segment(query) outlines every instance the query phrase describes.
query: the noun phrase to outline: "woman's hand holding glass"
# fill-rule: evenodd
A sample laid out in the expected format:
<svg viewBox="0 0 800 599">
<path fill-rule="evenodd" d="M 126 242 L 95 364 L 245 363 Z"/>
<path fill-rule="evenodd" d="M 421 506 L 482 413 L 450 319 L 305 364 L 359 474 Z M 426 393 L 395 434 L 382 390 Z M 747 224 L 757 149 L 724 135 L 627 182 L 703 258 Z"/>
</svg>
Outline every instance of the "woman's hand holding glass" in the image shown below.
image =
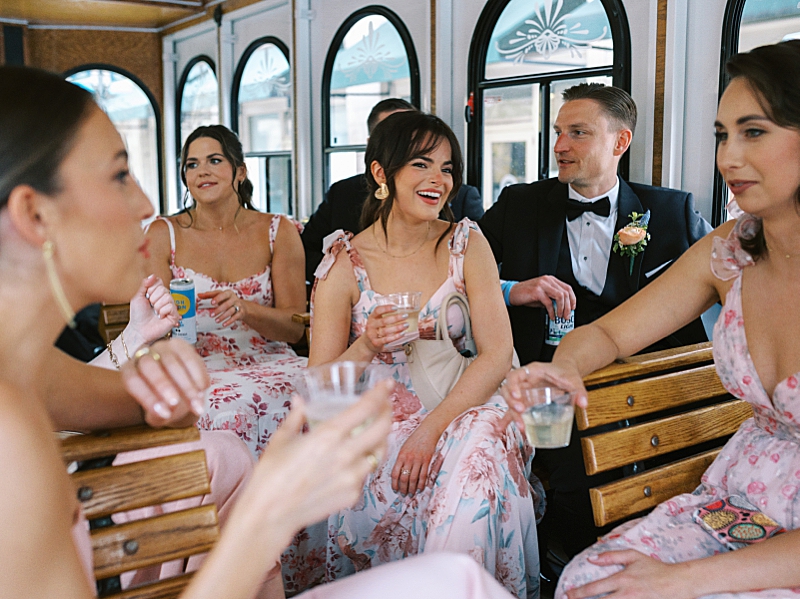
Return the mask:
<svg viewBox="0 0 800 599">
<path fill-rule="evenodd" d="M 244 319 L 247 312 L 248 301 L 241 299 L 233 290 L 214 290 L 197 294 L 198 301 L 203 300 L 210 299 L 211 303 L 214 308 L 213 315 L 217 323 L 222 323 L 222 327 L 228 327 L 236 321 Z"/>
<path fill-rule="evenodd" d="M 210 383 L 204 362 L 192 346 L 178 339 L 157 341 L 151 346 L 146 346 L 136 351 L 131 360 L 122 365 L 121 370 L 126 390 L 136 399 L 143 409 L 145 422 L 154 427 L 173 426 L 186 426 L 193 423 L 204 410 L 205 391 Z"/>
<path fill-rule="evenodd" d="M 396 307 L 389 305 L 382 305 L 375 308 L 370 314 L 366 324 L 366 328 L 362 337 L 366 346 L 371 352 L 376 354 L 386 351 L 386 347 L 403 338 L 408 327 L 408 315 L 397 311 Z"/>
<path fill-rule="evenodd" d="M 530 407 L 526 390 L 539 387 L 552 386 L 572 394 L 573 402 L 580 407 L 586 407 L 588 398 L 581 375 L 576 368 L 563 366 L 553 363 L 533 362 L 527 365 L 509 372 L 504 383 L 501 387 L 501 392 L 509 408 L 503 419 L 498 423 L 497 430 L 502 432 L 510 422 L 514 421 L 524 430 L 525 425 L 521 415 Z"/>
<path fill-rule="evenodd" d="M 357 403 L 333 418 L 318 425 L 309 434 L 301 434 L 305 420 L 305 403 L 298 395 L 294 398 L 292 411 L 270 441 L 270 445 L 263 455 L 247 491 L 251 499 L 259 509 L 253 513 L 264 514 L 268 508 L 285 535 L 293 535 L 298 529 L 323 519 L 332 513 L 355 504 L 361 495 L 365 479 L 385 455 L 387 439 L 391 430 L 392 409 L 389 397 L 396 384 L 391 380 L 384 380 L 365 392 Z"/>
<path fill-rule="evenodd" d="M 125 338 L 131 351 L 138 349 L 141 345 L 155 341 L 167 335 L 171 329 L 179 325 L 180 317 L 170 292 L 159 277 L 151 275 L 144 279 L 137 292 L 130 302 L 130 318 L 129 323 L 124 332 Z"/>
</svg>

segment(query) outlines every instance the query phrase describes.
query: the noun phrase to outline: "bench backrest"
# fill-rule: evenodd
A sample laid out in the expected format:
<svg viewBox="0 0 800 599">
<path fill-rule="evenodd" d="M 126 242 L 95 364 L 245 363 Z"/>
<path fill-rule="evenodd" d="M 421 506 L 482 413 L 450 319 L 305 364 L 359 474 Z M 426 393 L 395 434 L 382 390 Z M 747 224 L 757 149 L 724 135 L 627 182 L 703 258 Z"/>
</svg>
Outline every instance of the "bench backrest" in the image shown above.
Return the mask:
<svg viewBox="0 0 800 599">
<path fill-rule="evenodd" d="M 166 599 L 177 597 L 189 582 L 191 575 L 186 574 L 122 592 L 119 577 L 123 573 L 207 552 L 215 543 L 219 534 L 216 507 L 212 504 L 117 524 L 110 519 L 113 514 L 206 494 L 210 491 L 205 452 L 201 450 L 115 466 L 111 465 L 117 453 L 198 440 L 200 432 L 194 427 L 179 429 L 157 429 L 142 426 L 90 434 L 69 436 L 62 440 L 62 456 L 66 464 L 78 463 L 78 468 L 71 476 L 81 507 L 90 524 L 95 576 L 97 580 L 98 596 L 122 599 Z"/>
<path fill-rule="evenodd" d="M 702 474 L 715 457 L 722 445 L 753 412 L 749 404 L 733 397 L 723 387 L 714 368 L 710 342 L 630 358 L 611 365 L 588 376 L 584 380 L 589 396 L 589 407 L 576 412 L 578 430 L 587 432 L 581 439 L 586 472 L 590 475 L 622 468 L 622 478 L 589 490 L 596 526 L 604 526 L 653 508 L 659 503 L 681 493 L 692 491 L 699 483 Z"/>
<path fill-rule="evenodd" d="M 98 329 L 101 336 L 107 344 L 114 339 L 122 332 L 129 321 L 130 313 L 130 304 L 105 304 L 101 305 Z"/>
</svg>

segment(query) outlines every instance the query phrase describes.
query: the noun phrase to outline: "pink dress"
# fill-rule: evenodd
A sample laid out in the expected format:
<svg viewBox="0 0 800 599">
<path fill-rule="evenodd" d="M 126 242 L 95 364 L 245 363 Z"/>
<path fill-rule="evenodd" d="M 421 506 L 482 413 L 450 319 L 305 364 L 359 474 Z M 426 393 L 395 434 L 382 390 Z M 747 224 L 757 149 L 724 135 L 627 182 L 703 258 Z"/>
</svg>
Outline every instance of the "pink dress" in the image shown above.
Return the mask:
<svg viewBox="0 0 800 599">
<path fill-rule="evenodd" d="M 757 219 L 745 213 L 727 239 L 715 238 L 712 255 L 712 272 L 722 280 L 735 279 L 725 299 L 725 304 L 714 329 L 714 356 L 716 368 L 722 383 L 731 394 L 750 403 L 755 415 L 743 423 L 702 477 L 700 486 L 692 493 L 677 496 L 659 505 L 647 516 L 623 524 L 572 560 L 562 574 L 556 594 L 557 599 L 565 598 L 566 591 L 617 572 L 620 566 L 599 567 L 588 562 L 586 557 L 608 550 L 634 549 L 664 562 L 675 563 L 698 559 L 729 551 L 692 519 L 694 511 L 724 497 L 739 495 L 787 529 L 800 528 L 800 390 L 798 386 L 799 373 L 779 382 L 771 400 L 762 386 L 749 354 L 741 307 L 742 269 L 754 263 L 749 254 L 742 249 L 737 236 L 742 232 L 746 235 L 761 226 Z M 800 594 L 800 589 L 771 589 L 744 593 L 725 593 L 706 596 L 718 599 L 777 599 Z"/>
<path fill-rule="evenodd" d="M 206 430 L 232 430 L 244 441 L 255 457 L 260 456 L 271 437 L 286 417 L 291 407 L 290 397 L 294 391 L 293 379 L 299 375 L 307 365 L 307 358 L 299 357 L 287 343 L 267 339 L 240 320 L 225 328 L 215 321 L 210 300 L 202 300 L 197 304 L 197 349 L 208 369 L 211 382 L 206 404 L 206 411 L 198 422 L 199 428 Z M 194 280 L 197 294 L 214 290 L 233 290 L 240 298 L 267 306 L 274 306 L 270 264 L 262 272 L 232 283 L 219 282 L 208 276 L 176 264 L 174 228 L 170 220 L 164 219 L 169 229 L 171 248 L 170 266 L 173 278 L 190 278 Z M 282 217 L 275 214 L 270 225 L 269 239 L 271 252 Z"/>
<path fill-rule="evenodd" d="M 510 426 L 500 437 L 492 430 L 507 408 L 501 396 L 493 396 L 485 404 L 467 410 L 451 423 L 438 441 L 432 462 L 433 473 L 427 487 L 413 496 L 398 495 L 391 488 L 391 472 L 399 450 L 428 414 L 415 394 L 404 350 L 400 350 L 379 354 L 374 361 L 390 365 L 395 379 L 402 384 L 392 398 L 394 406 L 394 423 L 386 459 L 366 482 L 361 499 L 355 507 L 330 516 L 328 524 L 329 534 L 326 559 L 326 579 L 333 580 L 357 571 L 425 552 L 452 551 L 472 556 L 516 597 L 538 597 L 539 564 L 533 494 L 528 479 L 533 450 L 522 433 Z M 466 219 L 457 225 L 449 241 L 449 276 L 419 313 L 419 325 L 421 338 L 434 338 L 434 328 L 443 298 L 453 291 L 466 292 L 463 271 L 464 258 L 470 234 L 480 234 L 475 224 Z M 316 273 L 317 279 L 325 279 L 340 250 L 347 250 L 361 293 L 358 303 L 352 308 L 351 343 L 363 333 L 369 315 L 376 305 L 376 296 L 360 257 L 350 242 L 351 235 L 339 230 L 326 239 L 326 254 Z M 463 343 L 464 323 L 457 307 L 448 318 L 449 335 L 456 345 Z"/>
</svg>

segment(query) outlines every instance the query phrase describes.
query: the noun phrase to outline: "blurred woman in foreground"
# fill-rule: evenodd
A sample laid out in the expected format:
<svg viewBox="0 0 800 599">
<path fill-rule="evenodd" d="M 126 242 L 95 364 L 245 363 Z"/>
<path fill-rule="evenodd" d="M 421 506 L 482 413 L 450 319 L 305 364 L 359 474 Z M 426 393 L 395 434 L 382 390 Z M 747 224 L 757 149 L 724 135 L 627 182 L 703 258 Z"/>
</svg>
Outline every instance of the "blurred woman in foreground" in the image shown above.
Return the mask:
<svg viewBox="0 0 800 599">
<path fill-rule="evenodd" d="M 92 572 L 88 536 L 52 430 L 65 424 L 80 429 L 128 424 L 146 419 L 152 423 L 188 424 L 197 416 L 190 411 L 209 381 L 193 349 L 178 341 L 158 342 L 121 367 L 128 389 L 138 402 L 109 393 L 121 375 L 58 358 L 52 344 L 75 309 L 92 302 L 122 302 L 131 299 L 143 278 L 148 249 L 139 222 L 151 214 L 150 204 L 128 172 L 126 148 L 107 116 L 93 103 L 89 94 L 58 76 L 24 68 L 0 67 L 0 289 L 0 311 L 9 316 L 0 330 L 0 473 L 5 486 L 0 498 L 0 597 L 93 597 Z M 265 575 L 297 529 L 355 501 L 365 477 L 383 451 L 390 424 L 389 387 L 383 384 L 367 394 L 357 405 L 310 435 L 299 434 L 304 421 L 302 400 L 288 418 L 243 491 L 220 540 L 182 596 L 251 599 Z M 369 421 L 362 433 L 354 437 L 349 432 Z M 334 587 L 318 596 L 337 596 Z M 350 588 L 349 597 L 358 597 L 361 590 Z M 76 399 L 81 387 L 86 399 Z M 109 396 L 108 402 L 91 398 Z"/>
</svg>

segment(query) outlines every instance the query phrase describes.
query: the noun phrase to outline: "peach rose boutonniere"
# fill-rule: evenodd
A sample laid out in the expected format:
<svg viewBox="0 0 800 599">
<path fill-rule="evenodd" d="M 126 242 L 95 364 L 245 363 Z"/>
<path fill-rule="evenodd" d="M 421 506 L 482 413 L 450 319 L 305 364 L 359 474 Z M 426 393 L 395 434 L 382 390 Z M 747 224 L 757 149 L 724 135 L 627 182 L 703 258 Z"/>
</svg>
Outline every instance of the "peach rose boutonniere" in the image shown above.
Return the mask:
<svg viewBox="0 0 800 599">
<path fill-rule="evenodd" d="M 617 232 L 613 239 L 612 251 L 619 253 L 622 256 L 629 257 L 629 274 L 632 274 L 635 257 L 642 252 L 650 239 L 650 235 L 647 231 L 650 217 L 650 212 L 648 209 L 643 215 L 636 212 L 630 213 L 631 222 Z"/>
</svg>

